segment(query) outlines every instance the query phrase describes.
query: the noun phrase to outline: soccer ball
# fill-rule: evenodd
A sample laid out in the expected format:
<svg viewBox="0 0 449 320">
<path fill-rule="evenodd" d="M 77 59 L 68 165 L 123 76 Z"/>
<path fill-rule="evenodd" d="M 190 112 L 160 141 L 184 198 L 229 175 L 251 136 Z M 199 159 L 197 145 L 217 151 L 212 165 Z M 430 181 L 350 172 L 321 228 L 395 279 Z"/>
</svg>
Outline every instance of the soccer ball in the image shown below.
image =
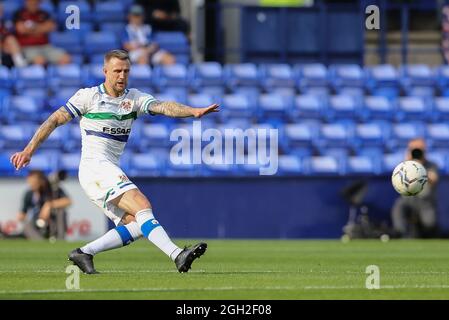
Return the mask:
<svg viewBox="0 0 449 320">
<path fill-rule="evenodd" d="M 423 165 L 415 161 L 408 160 L 410 161 L 404 161 L 397 165 L 393 172 L 392 177 L 392 184 L 395 190 L 400 194 L 406 196 L 413 196 L 419 194 L 423 189 L 428 179 L 426 170 Z"/>
</svg>

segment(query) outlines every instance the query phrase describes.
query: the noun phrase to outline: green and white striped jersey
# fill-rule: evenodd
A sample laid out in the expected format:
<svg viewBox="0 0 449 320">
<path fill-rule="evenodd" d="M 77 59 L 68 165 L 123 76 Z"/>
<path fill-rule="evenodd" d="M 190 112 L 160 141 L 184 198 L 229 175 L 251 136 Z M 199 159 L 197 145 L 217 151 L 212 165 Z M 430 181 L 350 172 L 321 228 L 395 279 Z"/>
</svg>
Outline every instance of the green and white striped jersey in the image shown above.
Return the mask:
<svg viewBox="0 0 449 320">
<path fill-rule="evenodd" d="M 82 150 L 81 159 L 108 160 L 118 165 L 119 159 L 123 151 L 130 134 L 133 121 L 141 115 L 150 113 L 149 109 L 152 103 L 157 101 L 152 95 L 144 93 L 136 89 L 126 89 L 122 96 L 116 98 L 107 94 L 105 90 L 104 84 L 95 87 L 80 89 L 70 98 L 64 107 L 73 118 L 80 117 L 80 124 L 82 143 Z"/>
</svg>

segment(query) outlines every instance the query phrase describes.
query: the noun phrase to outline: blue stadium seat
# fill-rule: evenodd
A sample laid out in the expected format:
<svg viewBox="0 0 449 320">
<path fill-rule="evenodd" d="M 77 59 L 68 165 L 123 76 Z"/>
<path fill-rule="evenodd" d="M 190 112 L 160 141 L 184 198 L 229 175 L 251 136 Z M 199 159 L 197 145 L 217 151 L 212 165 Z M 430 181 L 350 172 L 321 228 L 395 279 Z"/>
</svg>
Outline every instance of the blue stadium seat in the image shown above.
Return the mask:
<svg viewBox="0 0 449 320">
<path fill-rule="evenodd" d="M 264 64 L 266 65 L 261 65 L 260 69 L 261 83 L 265 90 L 270 91 L 274 88 L 278 87 L 287 88 L 294 88 L 296 84 L 294 76 L 293 71 L 290 65 L 286 64 Z"/>
<path fill-rule="evenodd" d="M 106 23 L 102 23 L 98 26 L 100 27 L 100 31 L 112 32 L 116 34 L 116 35 L 120 35 L 124 33 L 126 29 L 126 24 L 123 22 L 104 22 Z"/>
<path fill-rule="evenodd" d="M 10 100 L 10 104 L 8 109 L 9 111 L 9 122 L 22 121 L 39 121 L 41 118 L 41 110 L 36 103 L 34 99 L 28 96 L 13 96 Z"/>
<path fill-rule="evenodd" d="M 49 78 L 49 82 L 50 86 L 55 92 L 62 88 L 67 87 L 82 87 L 83 83 L 82 73 L 79 65 L 73 64 L 66 64 L 68 65 L 54 66 L 49 66 L 48 71 Z"/>
<path fill-rule="evenodd" d="M 399 75 L 397 70 L 391 65 L 383 64 L 385 65 L 378 65 L 370 67 L 367 67 L 366 71 L 367 71 L 367 83 L 371 88 L 378 87 L 399 87 Z"/>
<path fill-rule="evenodd" d="M 126 17 L 127 12 L 124 4 L 119 1 L 102 1 L 94 3 L 94 8 L 93 12 L 95 21 L 99 24 L 107 22 L 124 22 Z"/>
<path fill-rule="evenodd" d="M 49 13 L 52 17 L 53 19 L 56 15 L 56 8 L 52 2 L 53 1 L 48 0 L 44 0 L 40 2 L 40 9 Z"/>
<path fill-rule="evenodd" d="M 426 120 L 430 116 L 429 112 L 430 107 L 428 106 L 423 98 L 415 97 L 401 97 L 398 101 L 398 111 L 396 114 L 396 118 L 398 121 L 409 120 Z"/>
<path fill-rule="evenodd" d="M 152 76 L 152 72 L 151 67 L 147 65 L 136 64 L 131 67 L 131 70 L 129 76 L 129 87 L 146 87 L 144 86 L 150 87 L 153 85 Z"/>
<path fill-rule="evenodd" d="M 434 116 L 442 120 L 449 120 L 449 97 L 436 97 L 434 101 Z"/>
<path fill-rule="evenodd" d="M 156 66 L 153 71 L 154 71 L 154 82 L 157 87 L 161 90 L 165 88 L 170 86 L 175 87 L 186 87 L 189 85 L 189 81 L 187 69 L 185 65 L 179 64 L 174 65 L 160 66 Z"/>
<path fill-rule="evenodd" d="M 10 154 L 5 153 L 1 152 L 3 153 L 0 153 L 0 176 L 12 176 L 14 175 L 16 171 L 10 162 Z"/>
<path fill-rule="evenodd" d="M 41 143 L 40 149 L 44 149 L 61 150 L 66 142 L 67 138 L 67 127 L 63 126 L 55 129 L 46 140 L 42 145 Z M 37 130 L 38 126 L 31 126 L 32 132 L 34 132 Z"/>
<path fill-rule="evenodd" d="M 294 124 L 286 124 L 284 128 L 284 135 L 285 139 L 280 142 L 286 145 L 283 147 L 291 149 L 307 147 L 307 148 L 311 148 L 317 138 L 318 131 L 316 127 L 310 124 L 304 123 L 298 123 Z"/>
<path fill-rule="evenodd" d="M 287 97 L 284 97 L 278 94 L 274 93 L 270 93 L 268 94 L 264 94 L 260 95 L 258 102 L 258 112 L 261 119 L 285 119 L 289 113 L 291 113 L 290 109 L 292 108 L 292 100 Z"/>
<path fill-rule="evenodd" d="M 98 54 L 104 54 L 106 51 L 119 48 L 120 46 L 118 43 L 117 38 L 115 34 L 111 32 L 101 31 L 103 32 L 89 32 L 85 35 L 84 42 L 84 50 L 85 54 L 89 55 Z"/>
<path fill-rule="evenodd" d="M 428 124 L 427 127 L 427 136 L 429 140 L 429 145 L 433 148 L 445 148 L 449 147 L 449 125 L 446 123 L 437 123 L 435 124 Z"/>
<path fill-rule="evenodd" d="M 237 86 L 241 86 L 258 87 L 260 79 L 258 70 L 255 64 L 249 63 L 243 63 L 241 64 L 229 64 L 224 67 L 224 74 L 226 83 L 229 88 L 233 91 Z"/>
<path fill-rule="evenodd" d="M 399 71 L 401 78 L 402 85 L 405 87 L 414 86 L 433 86 L 435 83 L 435 76 L 433 72 L 429 66 L 424 64 L 411 64 L 400 67 Z"/>
<path fill-rule="evenodd" d="M 327 103 L 325 99 L 317 95 L 307 94 L 302 95 L 296 95 L 294 102 L 294 107 L 292 108 L 291 115 L 293 119 L 320 119 L 324 117 Z"/>
<path fill-rule="evenodd" d="M 201 88 L 213 86 L 215 87 L 222 86 L 224 82 L 223 75 L 223 69 L 221 65 L 217 62 L 205 62 L 201 63 L 191 64 L 189 71 L 193 80 L 192 86 L 198 89 Z"/>
<path fill-rule="evenodd" d="M 333 95 L 329 99 L 328 109 L 326 113 L 326 117 L 328 120 L 337 119 L 355 119 L 359 108 L 357 101 L 353 96 L 345 95 Z"/>
<path fill-rule="evenodd" d="M 68 153 L 78 152 L 80 151 L 81 143 L 81 133 L 79 124 L 75 123 L 71 124 L 66 125 L 66 130 L 67 134 L 66 139 L 63 146 L 64 151 Z"/>
<path fill-rule="evenodd" d="M 371 119 L 376 119 L 389 120 L 393 119 L 395 112 L 395 108 L 393 104 L 386 97 L 378 96 L 365 96 L 363 107 L 360 113 L 362 118 L 366 120 Z"/>
<path fill-rule="evenodd" d="M 65 88 L 62 88 L 55 92 L 55 94 L 50 98 L 48 103 L 49 105 L 50 110 L 56 110 L 62 106 L 64 106 L 71 97 L 78 91 L 79 87 L 69 87 Z"/>
<path fill-rule="evenodd" d="M 84 48 L 82 46 L 81 34 L 77 32 L 73 32 L 70 30 L 62 32 L 54 32 L 50 33 L 50 43 L 54 46 L 65 50 L 71 54 L 79 54 L 84 52 Z"/>
<path fill-rule="evenodd" d="M 336 89 L 336 93 L 339 95 L 347 95 L 355 98 L 361 101 L 362 100 L 363 100 L 365 95 L 365 91 L 363 88 L 357 87 L 341 87 Z"/>
<path fill-rule="evenodd" d="M 436 89 L 435 91 L 435 87 L 431 86 L 427 87 L 419 86 L 414 86 L 406 89 L 405 92 L 407 96 L 416 97 L 427 98 L 425 99 L 431 98 L 435 95 Z"/>
<path fill-rule="evenodd" d="M 160 176 L 162 172 L 162 164 L 160 160 L 155 155 L 151 153 L 144 153 L 140 154 L 135 152 L 130 158 L 129 169 L 129 175 L 136 177 L 151 177 Z"/>
<path fill-rule="evenodd" d="M 187 98 L 187 103 L 189 106 L 196 107 L 206 107 L 211 105 L 215 102 L 214 101 L 211 95 L 203 94 L 189 94 Z"/>
<path fill-rule="evenodd" d="M 189 55 L 190 51 L 190 47 L 186 36 L 183 32 L 169 31 L 163 32 L 159 31 L 154 34 L 153 41 L 157 43 L 160 47 L 160 48 L 164 49 L 177 56 L 182 54 Z"/>
<path fill-rule="evenodd" d="M 380 173 L 380 168 L 374 159 L 370 157 L 366 156 L 351 156 L 347 158 L 346 167 L 346 173 L 352 175 L 374 175 Z"/>
<path fill-rule="evenodd" d="M 46 71 L 43 66 L 39 65 L 31 65 L 26 67 L 20 68 L 15 68 L 13 72 L 14 72 L 16 79 L 15 87 L 17 91 L 23 90 L 25 88 L 46 88 L 48 79 Z"/>
<path fill-rule="evenodd" d="M 441 65 L 435 69 L 435 73 L 437 86 L 439 87 L 442 92 L 447 92 L 449 88 L 449 65 Z"/>
<path fill-rule="evenodd" d="M 58 153 L 50 152 L 45 152 L 40 151 L 34 155 L 30 163 L 27 167 L 28 170 L 40 170 L 47 174 L 48 174 L 53 171 L 57 168 L 58 162 Z"/>
<path fill-rule="evenodd" d="M 3 14 L 3 18 L 5 21 L 9 21 L 13 19 L 14 13 L 23 5 L 18 1 L 2 1 Z"/>
<path fill-rule="evenodd" d="M 72 5 L 78 6 L 81 20 L 80 25 L 82 29 L 84 24 L 92 20 L 94 14 L 88 2 L 84 0 L 73 0 L 71 1 L 60 1 L 57 10 L 57 20 L 59 24 L 65 24 L 65 22 L 68 17 L 72 12 L 66 13 L 66 10 L 71 9 L 69 6 Z"/>
<path fill-rule="evenodd" d="M 48 110 L 48 98 L 49 94 L 47 90 L 43 90 L 38 88 L 28 88 L 21 91 L 21 96 L 26 96 L 32 98 L 36 104 L 38 108 L 38 109 L 42 109 L 47 108 Z M 43 114 L 41 118 L 45 116 Z"/>
<path fill-rule="evenodd" d="M 31 137 L 31 132 L 28 126 L 20 124 L 13 125 L 4 125 L 0 126 L 0 136 L 3 141 L 5 149 L 19 149 L 25 147 Z"/>
<path fill-rule="evenodd" d="M 81 158 L 81 156 L 80 152 L 74 152 L 72 153 L 66 153 L 60 154 L 59 161 L 59 169 L 64 170 L 71 176 L 76 176 L 78 175 L 78 171 Z"/>
<path fill-rule="evenodd" d="M 391 128 L 391 135 L 389 140 L 387 146 L 392 150 L 402 147 L 406 147 L 409 141 L 415 138 L 424 137 L 425 132 L 422 123 L 412 122 L 401 123 L 393 124 Z"/>
<path fill-rule="evenodd" d="M 340 175 L 342 172 L 341 166 L 336 158 L 328 156 L 313 156 L 305 159 L 305 167 L 309 175 Z"/>
<path fill-rule="evenodd" d="M 377 147 L 382 147 L 385 142 L 389 132 L 389 128 L 384 124 L 373 122 L 375 123 L 369 123 L 357 124 L 355 127 L 354 134 L 356 142 L 358 148 Z"/>
<path fill-rule="evenodd" d="M 447 153 L 436 151 L 426 152 L 426 158 L 436 164 L 440 173 L 444 173 L 444 174 L 448 173 L 448 157 Z"/>
<path fill-rule="evenodd" d="M 404 161 L 405 156 L 405 152 L 401 151 L 397 152 L 388 154 L 384 154 L 383 158 L 381 171 L 385 174 L 391 175 L 394 169 L 400 162 Z"/>
<path fill-rule="evenodd" d="M 301 160 L 298 156 L 291 154 L 287 155 L 280 155 L 278 158 L 278 166 L 279 174 L 282 175 L 299 175 L 304 174 L 304 172 Z"/>
<path fill-rule="evenodd" d="M 250 98 L 246 95 L 242 94 L 228 94 L 223 96 L 222 103 L 222 111 L 219 113 L 223 120 L 232 117 L 250 117 L 254 115 L 255 111 L 255 106 L 251 104 Z"/>
<path fill-rule="evenodd" d="M 83 69 L 84 77 L 84 82 L 86 87 L 95 86 L 96 86 L 104 82 L 103 65 L 101 64 L 97 63 L 95 64 L 91 64 L 85 65 Z"/>
<path fill-rule="evenodd" d="M 352 135 L 350 127 L 342 123 L 333 123 L 329 124 L 323 124 L 320 129 L 320 136 L 319 143 L 318 147 L 321 149 L 325 149 L 339 147 L 349 147 L 351 141 Z"/>
<path fill-rule="evenodd" d="M 365 83 L 365 73 L 363 69 L 359 65 L 355 64 L 344 64 L 342 65 L 331 65 L 329 68 L 329 74 L 330 80 L 332 84 L 335 88 L 348 87 L 354 87 L 363 88 Z"/>
<path fill-rule="evenodd" d="M 142 152 L 146 152 L 150 150 L 149 148 L 156 147 L 166 147 L 174 143 L 170 141 L 170 133 L 169 128 L 166 124 L 162 123 L 150 123 L 142 126 L 141 133 L 140 131 L 141 136 L 139 150 Z"/>
<path fill-rule="evenodd" d="M 0 65 L 0 89 L 9 89 L 12 87 L 13 83 L 12 75 L 8 68 L 2 65 Z"/>
<path fill-rule="evenodd" d="M 299 89 L 303 90 L 308 87 L 326 87 L 329 81 L 328 76 L 328 72 L 325 66 L 319 63 L 314 64 L 296 65 L 294 68 L 294 72 L 295 76 L 298 80 Z"/>
<path fill-rule="evenodd" d="M 8 115 L 10 103 L 11 93 L 9 90 L 1 89 L 0 90 L 0 124 L 3 120 L 4 121 L 6 122 L 8 119 Z"/>
</svg>

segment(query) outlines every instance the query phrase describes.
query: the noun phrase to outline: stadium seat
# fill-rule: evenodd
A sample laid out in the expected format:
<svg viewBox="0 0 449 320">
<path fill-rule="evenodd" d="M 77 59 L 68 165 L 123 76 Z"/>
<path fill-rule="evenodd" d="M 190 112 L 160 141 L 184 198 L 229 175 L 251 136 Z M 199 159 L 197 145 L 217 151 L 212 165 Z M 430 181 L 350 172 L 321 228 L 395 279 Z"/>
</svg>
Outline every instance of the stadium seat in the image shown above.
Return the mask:
<svg viewBox="0 0 449 320">
<path fill-rule="evenodd" d="M 60 170 L 64 170 L 71 176 L 76 176 L 78 175 L 78 171 L 81 158 L 80 152 L 78 151 L 79 152 L 70 153 L 66 153 L 60 154 L 59 161 L 59 168 Z"/>
<path fill-rule="evenodd" d="M 393 104 L 385 97 L 381 96 L 365 96 L 363 107 L 360 112 L 362 119 L 366 120 L 371 119 L 369 120 L 377 119 L 388 120 L 392 120 L 395 113 L 395 108 Z"/>
<path fill-rule="evenodd" d="M 154 33 L 153 41 L 159 45 L 163 49 L 177 56 L 182 54 L 189 55 L 190 51 L 190 47 L 186 36 L 183 32 L 169 31 L 163 32 L 159 31 Z"/>
<path fill-rule="evenodd" d="M 355 64 L 345 64 L 341 65 L 331 65 L 329 68 L 329 77 L 332 84 L 335 88 L 348 87 L 352 87 L 363 88 L 365 84 L 365 74 L 363 69 L 359 65 Z"/>
<path fill-rule="evenodd" d="M 13 81 L 11 73 L 8 68 L 2 65 L 0 65 L 0 89 L 9 89 L 12 87 L 13 83 Z"/>
<path fill-rule="evenodd" d="M 436 97 L 434 101 L 434 113 L 433 111 L 434 118 L 437 118 L 441 120 L 449 120 L 449 97 Z"/>
<path fill-rule="evenodd" d="M 156 147 L 167 147 L 174 142 L 170 142 L 170 133 L 169 128 L 166 124 L 162 123 L 149 123 L 144 125 L 143 125 L 140 133 L 141 137 L 139 145 L 139 150 L 142 152 L 148 152 L 149 148 Z"/>
<path fill-rule="evenodd" d="M 95 86 L 96 86 L 104 82 L 103 65 L 98 63 L 96 64 L 91 64 L 85 65 L 83 69 L 84 79 L 84 83 L 86 87 Z"/>
<path fill-rule="evenodd" d="M 333 123 L 329 124 L 323 124 L 320 129 L 320 136 L 317 147 L 321 149 L 325 149 L 339 147 L 349 147 L 351 143 L 352 136 L 350 127 L 344 124 L 340 123 Z"/>
<path fill-rule="evenodd" d="M 293 71 L 290 65 L 286 64 L 266 64 L 261 66 L 259 70 L 261 78 L 261 85 L 266 89 L 264 90 L 270 91 L 274 88 L 278 87 L 287 88 L 295 88 L 295 81 Z"/>
<path fill-rule="evenodd" d="M 280 142 L 283 143 L 285 148 L 292 149 L 301 147 L 305 147 L 310 148 L 314 143 L 317 137 L 318 132 L 317 127 L 312 125 L 304 123 L 299 123 L 295 124 L 286 124 L 284 128 L 284 132 L 285 140 Z"/>
<path fill-rule="evenodd" d="M 153 71 L 154 71 L 154 82 L 158 89 L 162 91 L 167 87 L 186 87 L 189 85 L 189 81 L 187 69 L 185 65 L 179 64 L 174 65 L 160 66 L 156 66 Z"/>
<path fill-rule="evenodd" d="M 4 125 L 0 126 L 0 136 L 3 141 L 4 147 L 6 149 L 19 149 L 25 147 L 31 137 L 31 132 L 28 126 L 21 124 L 15 124 L 13 125 Z"/>
<path fill-rule="evenodd" d="M 129 76 L 129 87 L 146 87 L 144 86 L 150 87 L 153 85 L 152 76 L 152 71 L 150 67 L 151 66 L 145 65 L 136 64 L 131 67 L 131 70 Z"/>
<path fill-rule="evenodd" d="M 10 162 L 10 156 L 12 155 L 3 152 L 1 153 L 0 154 L 0 176 L 11 176 L 15 174 L 17 172 L 16 171 Z"/>
<path fill-rule="evenodd" d="M 405 156 L 405 152 L 401 151 L 399 152 L 392 153 L 386 154 L 384 154 L 382 164 L 381 172 L 385 174 L 391 175 L 394 169 L 400 162 L 404 161 Z"/>
<path fill-rule="evenodd" d="M 4 21 L 9 21 L 13 20 L 14 14 L 22 5 L 20 2 L 21 1 L 2 1 L 1 6 L 2 4 L 3 12 L 3 17 Z"/>
<path fill-rule="evenodd" d="M 446 123 L 436 123 L 434 124 L 428 124 L 427 127 L 427 136 L 429 140 L 429 145 L 433 148 L 444 148 L 449 147 L 449 125 Z"/>
<path fill-rule="evenodd" d="M 396 118 L 398 121 L 409 120 L 427 120 L 430 115 L 429 112 L 429 108 L 426 104 L 424 98 L 414 97 L 401 97 L 398 101 L 398 111 L 396 114 Z"/>
<path fill-rule="evenodd" d="M 85 35 L 84 42 L 84 50 L 85 54 L 89 55 L 98 54 L 104 54 L 104 52 L 120 47 L 115 34 L 111 32 L 100 31 L 98 32 L 89 32 Z"/>
<path fill-rule="evenodd" d="M 119 1 L 100 1 L 95 3 L 94 4 L 93 13 L 94 13 L 93 17 L 98 24 L 101 24 L 107 22 L 124 22 L 126 17 L 127 12 L 124 4 Z"/>
<path fill-rule="evenodd" d="M 292 108 L 292 100 L 279 94 L 273 93 L 268 94 L 263 94 L 259 96 L 258 105 L 258 111 L 260 119 L 266 119 L 266 120 L 275 118 L 276 119 L 285 119 L 289 113 L 291 113 L 290 109 Z"/>
<path fill-rule="evenodd" d="M 63 146 L 63 150 L 68 153 L 79 152 L 79 151 L 81 147 L 81 132 L 79 124 L 75 123 L 71 124 L 66 125 L 66 139 L 64 142 Z"/>
<path fill-rule="evenodd" d="M 258 87 L 260 79 L 258 70 L 255 64 L 249 63 L 243 63 L 241 64 L 229 64 L 224 67 L 224 74 L 226 83 L 229 89 L 234 90 L 236 86 L 241 86 Z"/>
<path fill-rule="evenodd" d="M 442 65 L 438 67 L 435 70 L 436 83 L 440 90 L 443 91 L 447 91 L 448 88 L 449 90 L 449 65 Z"/>
<path fill-rule="evenodd" d="M 36 103 L 34 99 L 28 96 L 13 96 L 10 100 L 10 104 L 8 109 L 9 113 L 9 122 L 22 121 L 34 121 L 38 122 L 41 118 L 41 110 Z"/>
<path fill-rule="evenodd" d="M 367 74 L 367 85 L 372 88 L 377 87 L 399 87 L 399 78 L 398 71 L 391 65 L 383 64 L 385 65 L 378 65 L 366 68 Z"/>
<path fill-rule="evenodd" d="M 418 86 L 414 86 L 412 87 L 408 87 L 408 88 L 404 90 L 407 96 L 424 98 L 428 99 L 433 97 L 435 94 L 435 89 L 434 87 Z"/>
<path fill-rule="evenodd" d="M 126 24 L 123 22 L 105 22 L 107 23 L 102 23 L 99 25 L 100 29 L 100 31 L 111 32 L 112 32 L 117 35 L 120 35 L 124 33 L 126 29 Z"/>
<path fill-rule="evenodd" d="M 303 91 L 306 87 L 326 87 L 328 84 L 328 72 L 325 66 L 319 63 L 314 64 L 296 65 L 294 68 L 294 73 L 297 80 L 298 78 L 298 83 L 299 89 Z"/>
<path fill-rule="evenodd" d="M 72 30 L 61 32 L 54 32 L 50 33 L 50 43 L 54 46 L 65 50 L 71 54 L 80 54 L 84 52 L 84 48 L 82 46 L 82 37 L 80 33 L 76 32 L 72 32 Z"/>
<path fill-rule="evenodd" d="M 399 67 L 399 71 L 401 78 L 401 80 L 403 87 L 416 86 L 431 86 L 435 84 L 435 76 L 433 72 L 429 66 L 424 64 L 410 64 L 412 65 L 407 65 Z"/>
<path fill-rule="evenodd" d="M 34 155 L 33 156 L 32 160 L 28 166 L 27 167 L 28 170 L 40 170 L 47 174 L 48 174 L 56 169 L 58 165 L 58 153 L 50 152 L 44 152 L 40 151 Z"/>
<path fill-rule="evenodd" d="M 15 87 L 17 91 L 23 90 L 25 88 L 47 88 L 47 81 L 48 79 L 46 71 L 43 66 L 39 65 L 30 65 L 30 66 L 19 68 L 15 68 L 13 72 L 16 79 Z"/>
<path fill-rule="evenodd" d="M 222 103 L 222 110 L 220 113 L 221 118 L 224 120 L 231 117 L 241 118 L 242 117 L 247 117 L 249 118 L 253 116 L 255 112 L 255 106 L 251 104 L 251 100 L 247 95 L 241 94 L 227 94 L 223 96 Z"/>
<path fill-rule="evenodd" d="M 129 175 L 137 177 L 151 177 L 160 176 L 162 172 L 162 164 L 160 160 L 154 155 L 150 152 L 151 153 L 144 153 L 140 154 L 135 152 L 129 159 Z"/>
<path fill-rule="evenodd" d="M 420 137 L 424 137 L 425 132 L 422 123 L 412 122 L 409 123 L 405 122 L 401 123 L 393 124 L 391 128 L 391 136 L 388 141 L 387 146 L 393 151 L 394 149 L 406 147 L 409 141 L 412 139 Z"/>
<path fill-rule="evenodd" d="M 378 147 L 382 147 L 385 143 L 387 136 L 388 138 L 389 129 L 385 124 L 383 125 L 380 123 L 365 123 L 361 124 L 356 124 L 354 132 L 354 137 L 358 148 Z"/>
<path fill-rule="evenodd" d="M 367 156 L 351 156 L 347 158 L 346 167 L 346 173 L 352 175 L 374 175 L 380 173 L 380 167 L 376 165 L 375 159 Z"/>
<path fill-rule="evenodd" d="M 50 98 L 48 102 L 48 106 L 50 110 L 54 111 L 61 107 L 65 105 L 70 98 L 78 91 L 79 87 L 69 87 L 65 88 L 62 88 L 55 92 L 55 94 Z"/>
<path fill-rule="evenodd" d="M 291 111 L 291 115 L 292 119 L 320 119 L 324 117 L 327 105 L 327 101 L 322 97 L 317 95 L 307 94 L 297 95 L 294 101 L 294 105 Z"/>
<path fill-rule="evenodd" d="M 49 66 L 48 71 L 49 78 L 49 82 L 50 86 L 55 92 L 62 88 L 67 87 L 82 87 L 83 81 L 81 69 L 78 65 L 74 64 L 66 64 L 68 65 L 54 66 Z"/>
<path fill-rule="evenodd" d="M 426 159 L 430 160 L 431 162 L 435 163 L 438 169 L 439 173 L 447 174 L 448 172 L 448 157 L 447 153 L 440 152 L 436 151 L 426 152 Z"/>
<path fill-rule="evenodd" d="M 306 158 L 304 163 L 305 163 L 306 172 L 310 175 L 339 175 L 342 173 L 340 165 L 336 158 L 327 156 L 311 156 L 313 157 Z"/>
<path fill-rule="evenodd" d="M 278 166 L 279 174 L 282 175 L 299 175 L 304 174 L 304 173 L 301 160 L 298 156 L 291 154 L 287 155 L 280 155 L 278 158 Z"/>
<path fill-rule="evenodd" d="M 326 114 L 326 118 L 329 120 L 338 119 L 355 119 L 358 111 L 359 107 L 357 103 L 357 99 L 355 97 L 348 95 L 334 95 L 329 98 L 329 102 L 328 107 Z"/>
<path fill-rule="evenodd" d="M 223 75 L 223 68 L 219 63 L 215 62 L 204 62 L 202 63 L 197 63 L 190 66 L 189 72 L 193 81 L 192 86 L 198 90 L 202 88 L 203 91 L 205 87 L 211 87 L 209 86 L 217 87 L 222 86 L 224 82 Z"/>
</svg>

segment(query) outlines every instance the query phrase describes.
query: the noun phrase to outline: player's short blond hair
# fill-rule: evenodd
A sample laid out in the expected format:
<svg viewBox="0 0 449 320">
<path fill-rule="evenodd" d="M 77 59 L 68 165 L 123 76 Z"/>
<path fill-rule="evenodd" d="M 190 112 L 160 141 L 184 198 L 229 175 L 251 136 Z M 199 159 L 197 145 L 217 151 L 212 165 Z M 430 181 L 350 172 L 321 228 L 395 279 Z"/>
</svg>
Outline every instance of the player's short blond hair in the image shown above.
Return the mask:
<svg viewBox="0 0 449 320">
<path fill-rule="evenodd" d="M 117 58 L 121 60 L 128 60 L 128 62 L 131 62 L 130 59 L 128 52 L 125 50 L 119 49 L 115 49 L 107 52 L 104 57 L 104 64 L 105 64 L 111 60 L 113 58 Z"/>
</svg>

